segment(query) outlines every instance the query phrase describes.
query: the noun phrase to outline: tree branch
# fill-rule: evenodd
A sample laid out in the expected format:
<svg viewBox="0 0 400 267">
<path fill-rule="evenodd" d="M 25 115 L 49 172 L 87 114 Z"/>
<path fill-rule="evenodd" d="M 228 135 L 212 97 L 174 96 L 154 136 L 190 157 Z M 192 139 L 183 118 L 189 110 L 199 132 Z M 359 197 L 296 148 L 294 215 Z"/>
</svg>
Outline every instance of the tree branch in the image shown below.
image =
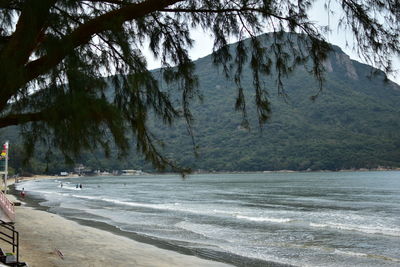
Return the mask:
<svg viewBox="0 0 400 267">
<path fill-rule="evenodd" d="M 18 3 L 14 0 L 0 0 L 0 8 L 4 9 L 15 10 L 20 10 L 21 8 L 19 7 L 19 3 Z"/>
<path fill-rule="evenodd" d="M 12 63 L 12 65 L 7 66 L 9 71 L 16 71 L 18 67 L 19 67 L 27 62 L 33 50 L 36 46 L 37 40 L 43 29 L 43 28 L 48 16 L 50 7 L 55 3 L 55 0 L 41 0 L 39 5 L 37 1 L 32 0 L 28 0 L 23 7 L 22 12 L 16 25 L 16 30 L 11 36 L 9 41 L 2 51 L 1 57 L 2 61 Z M 11 66 L 15 66 L 15 70 L 9 69 Z M 8 61 L 12 58 L 11 62 Z"/>
<path fill-rule="evenodd" d="M 41 111 L 43 112 L 34 113 L 16 114 L 11 114 L 7 116 L 0 118 L 0 128 L 2 128 L 15 125 L 19 125 L 30 122 L 41 121 L 45 118 L 44 117 L 45 112 Z"/>
<path fill-rule="evenodd" d="M 131 3 L 121 0 L 84 0 L 81 2 L 85 2 L 100 3 L 105 3 L 110 4 L 125 5 L 129 4 Z"/>
<path fill-rule="evenodd" d="M 183 0 L 149 0 L 135 4 L 130 4 L 97 17 L 85 23 L 78 27 L 70 34 L 59 41 L 60 46 L 55 50 L 49 51 L 48 54 L 27 64 L 26 69 L 26 75 L 23 81 L 21 81 L 21 85 L 25 84 L 30 81 L 43 74 L 62 61 L 68 53 L 77 47 L 87 43 L 91 39 L 93 35 L 112 29 L 125 22 L 140 18 L 150 13 L 157 11 L 181 1 Z"/>
<path fill-rule="evenodd" d="M 274 13 L 268 12 L 265 10 L 258 8 L 236 8 L 216 9 L 183 9 L 181 8 L 171 9 L 165 8 L 167 9 L 162 9 L 159 11 L 163 12 L 184 13 L 231 13 L 236 12 L 234 13 L 241 12 L 248 12 L 246 11 L 253 12 L 257 12 L 262 13 L 266 15 L 274 17 L 281 20 L 291 20 L 297 18 L 294 16 L 283 17 Z"/>
<path fill-rule="evenodd" d="M 40 42 L 40 36 L 43 35 L 46 22 L 49 14 L 49 10 L 56 0 L 43 0 L 39 1 L 33 0 L 27 0 L 23 2 L 23 7 L 17 23 L 14 32 L 10 37 L 7 43 L 6 42 L 0 51 L 0 74 L 0 79 L 2 82 L 0 88 L 0 110 L 3 110 L 6 105 L 8 100 L 21 88 L 26 84 L 24 81 L 24 66 L 29 59 L 33 51 L 37 46 L 38 42 Z"/>
</svg>

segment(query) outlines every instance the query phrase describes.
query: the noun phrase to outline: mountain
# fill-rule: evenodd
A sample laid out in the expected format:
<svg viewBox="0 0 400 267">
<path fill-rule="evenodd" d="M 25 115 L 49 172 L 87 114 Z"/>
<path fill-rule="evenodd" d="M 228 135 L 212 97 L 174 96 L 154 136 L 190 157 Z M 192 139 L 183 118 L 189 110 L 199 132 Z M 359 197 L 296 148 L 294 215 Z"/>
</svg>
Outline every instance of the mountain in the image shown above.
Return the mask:
<svg viewBox="0 0 400 267">
<path fill-rule="evenodd" d="M 196 101 L 191 105 L 194 117 L 193 128 L 195 143 L 198 148 L 198 158 L 194 154 L 192 141 L 183 122 L 178 122 L 171 127 L 164 126 L 156 120 L 149 122 L 154 134 L 166 144 L 164 154 L 174 159 L 180 164 L 194 169 L 224 171 L 298 170 L 333 170 L 357 168 L 400 167 L 400 98 L 400 86 L 390 81 L 385 81 L 385 75 L 369 66 L 350 59 L 340 48 L 335 46 L 324 64 L 326 69 L 324 86 L 314 102 L 309 98 L 319 92 L 318 82 L 301 66 L 283 80 L 287 98 L 279 96 L 273 78 L 266 78 L 264 82 L 269 91 L 272 110 L 272 117 L 261 130 L 258 126 L 254 104 L 254 92 L 251 73 L 248 68 L 243 71 L 242 83 L 247 101 L 248 113 L 251 128 L 249 132 L 241 126 L 242 114 L 234 110 L 236 98 L 236 85 L 231 81 L 226 80 L 221 70 L 213 65 L 211 55 L 195 61 L 203 102 Z M 117 169 L 128 168 L 151 169 L 150 165 L 144 161 L 142 157 L 133 153 L 126 160 L 106 159 L 99 155 L 85 154 L 82 163 L 96 169 Z M 50 163 L 54 170 L 64 168 L 58 163 Z M 268 42 L 269 35 L 259 36 L 264 42 Z M 36 163 L 43 167 L 43 160 L 38 157 Z"/>
</svg>

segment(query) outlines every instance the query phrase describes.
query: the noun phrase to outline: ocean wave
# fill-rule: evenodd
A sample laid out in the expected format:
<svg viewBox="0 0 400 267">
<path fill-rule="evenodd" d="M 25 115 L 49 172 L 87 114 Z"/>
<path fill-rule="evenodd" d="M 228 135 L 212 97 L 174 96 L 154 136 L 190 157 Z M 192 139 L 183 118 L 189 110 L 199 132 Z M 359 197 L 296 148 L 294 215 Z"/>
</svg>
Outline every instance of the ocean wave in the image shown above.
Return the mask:
<svg viewBox="0 0 400 267">
<path fill-rule="evenodd" d="M 37 190 L 36 190 L 32 191 L 32 192 L 40 194 L 46 196 L 51 195 L 66 196 L 70 196 L 70 194 L 66 193 L 55 192 L 53 191 Z"/>
<path fill-rule="evenodd" d="M 180 210 L 175 207 L 180 205 L 178 204 L 180 203 L 164 204 L 149 204 L 145 203 L 131 202 L 114 199 L 101 197 L 82 195 L 70 195 L 77 198 L 92 200 L 102 201 L 115 204 L 134 207 L 138 207 L 155 209 L 166 210 Z"/>
<path fill-rule="evenodd" d="M 174 208 L 167 204 L 151 204 L 134 202 L 130 202 L 113 199 L 105 198 L 101 198 L 101 200 L 111 203 L 129 206 L 134 207 L 139 207 L 155 209 L 168 210 L 175 210 Z M 174 204 L 171 205 L 175 206 Z"/>
<path fill-rule="evenodd" d="M 294 221 L 293 219 L 285 218 L 280 218 L 262 217 L 253 217 L 240 215 L 236 215 L 236 218 L 241 219 L 249 220 L 250 221 L 261 222 L 265 222 L 282 223 L 289 223 Z"/>
<path fill-rule="evenodd" d="M 361 257 L 372 258 L 389 261 L 396 262 L 400 262 L 400 259 L 386 256 L 382 255 L 370 254 L 358 252 L 351 251 L 347 251 L 335 249 L 334 252 L 335 253 L 341 255 L 357 257 Z"/>
<path fill-rule="evenodd" d="M 183 221 L 176 223 L 174 226 L 180 229 L 182 229 L 205 237 L 214 239 L 214 241 L 220 239 L 220 241 L 226 241 L 230 239 L 235 237 L 235 232 L 231 229 L 225 226 L 223 227 L 213 224 L 206 224 L 194 223 L 187 221 Z M 233 241 L 237 241 L 236 239 Z"/>
<path fill-rule="evenodd" d="M 220 209 L 214 209 L 202 207 L 200 210 L 199 207 L 189 207 L 181 203 L 176 202 L 170 203 L 155 204 L 147 203 L 134 202 L 121 200 L 110 198 L 82 195 L 74 195 L 76 194 L 70 196 L 78 198 L 91 200 L 102 201 L 118 205 L 141 208 L 146 208 L 158 210 L 163 210 L 170 211 L 192 213 L 192 214 L 213 215 L 234 216 L 240 212 L 234 211 L 227 211 Z"/>
<path fill-rule="evenodd" d="M 79 191 L 83 189 L 79 188 L 75 187 L 77 186 L 69 186 L 63 185 L 62 189 L 63 187 L 63 189 L 72 190 L 78 191 L 79 189 Z M 61 187 L 60 185 L 59 187 Z"/>
<path fill-rule="evenodd" d="M 80 195 L 72 195 L 70 196 L 83 199 L 96 200 L 101 200 L 101 198 L 97 197 L 90 196 Z"/>
<path fill-rule="evenodd" d="M 341 230 L 354 231 L 370 234 L 379 234 L 383 235 L 399 237 L 400 235 L 400 229 L 396 228 L 379 227 L 369 226 L 364 226 L 347 224 L 333 223 L 311 223 L 309 224 L 311 227 L 324 228 L 328 228 L 337 229 Z"/>
</svg>

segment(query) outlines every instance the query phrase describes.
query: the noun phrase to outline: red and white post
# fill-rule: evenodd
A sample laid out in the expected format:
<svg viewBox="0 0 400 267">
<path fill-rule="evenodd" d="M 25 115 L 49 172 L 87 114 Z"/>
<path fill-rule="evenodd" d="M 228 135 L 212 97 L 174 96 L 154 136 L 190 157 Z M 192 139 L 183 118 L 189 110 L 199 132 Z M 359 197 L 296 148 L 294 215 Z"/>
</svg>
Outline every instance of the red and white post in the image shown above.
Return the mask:
<svg viewBox="0 0 400 267">
<path fill-rule="evenodd" d="M 3 145 L 2 150 L 0 156 L 0 158 L 5 160 L 4 170 L 3 174 L 4 174 L 4 183 L 5 189 L 4 187 L 4 192 L 7 193 L 7 188 L 8 170 L 8 159 L 9 143 L 7 140 Z"/>
</svg>

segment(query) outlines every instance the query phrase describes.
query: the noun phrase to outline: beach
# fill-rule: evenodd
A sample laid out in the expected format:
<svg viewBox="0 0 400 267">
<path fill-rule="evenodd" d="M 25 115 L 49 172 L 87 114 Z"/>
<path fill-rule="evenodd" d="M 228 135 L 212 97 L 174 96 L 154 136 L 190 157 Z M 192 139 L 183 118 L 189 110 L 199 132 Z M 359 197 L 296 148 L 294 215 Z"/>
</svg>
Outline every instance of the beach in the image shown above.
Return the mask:
<svg viewBox="0 0 400 267">
<path fill-rule="evenodd" d="M 28 262 L 30 266 L 222 266 L 226 263 L 236 266 L 324 266 L 328 267 L 345 266 L 400 266 L 398 238 L 400 234 L 398 216 L 400 197 L 400 171 L 357 172 L 268 173 L 196 174 L 183 181 L 179 175 L 100 176 L 44 179 L 34 178 L 15 184 L 9 192 L 17 196 L 20 190 L 26 191 L 25 205 L 18 207 L 16 227 L 21 234 L 21 260 Z"/>
<path fill-rule="evenodd" d="M 208 266 L 230 266 L 226 264 L 198 258 L 194 256 L 181 254 L 173 251 L 162 249 L 102 230 L 82 225 L 74 221 L 68 220 L 60 216 L 45 211 L 34 209 L 23 204 L 20 206 L 16 206 L 16 218 L 15 227 L 20 235 L 20 261 L 25 261 L 31 266 L 45 267 L 48 266 Z M 11 201 L 15 201 L 15 196 L 10 196 Z M 57 251 L 61 252 L 62 256 Z"/>
</svg>

